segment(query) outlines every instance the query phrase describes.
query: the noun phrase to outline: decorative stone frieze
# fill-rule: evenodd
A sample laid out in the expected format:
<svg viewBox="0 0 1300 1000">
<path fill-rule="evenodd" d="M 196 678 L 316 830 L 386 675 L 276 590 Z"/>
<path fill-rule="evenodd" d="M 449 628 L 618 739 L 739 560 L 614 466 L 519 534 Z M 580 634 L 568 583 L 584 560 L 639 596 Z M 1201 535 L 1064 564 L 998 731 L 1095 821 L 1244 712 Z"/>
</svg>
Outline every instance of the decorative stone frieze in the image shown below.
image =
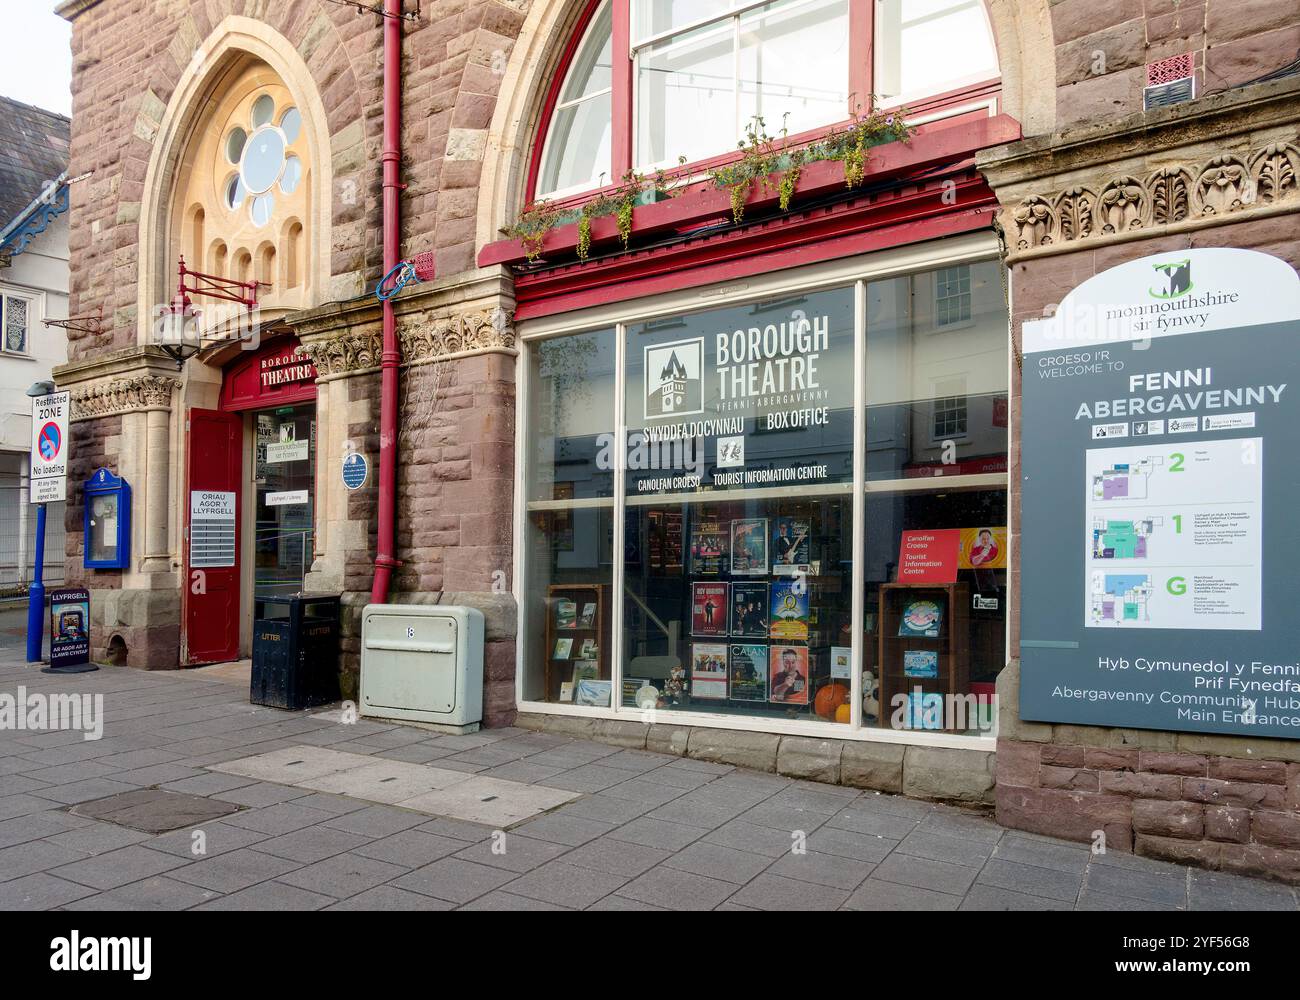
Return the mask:
<svg viewBox="0 0 1300 1000">
<path fill-rule="evenodd" d="M 112 379 L 108 381 L 77 386 L 71 390 L 71 421 L 78 421 L 125 413 L 152 410 L 170 411 L 173 391 L 181 385 L 179 378 L 149 374 Z"/>
<path fill-rule="evenodd" d="M 515 353 L 515 335 L 511 318 L 505 310 L 498 308 L 477 308 L 450 315 L 407 316 L 399 318 L 398 331 L 403 365 L 416 365 L 478 353 Z M 382 336 L 371 324 L 363 329 L 306 339 L 297 349 L 298 354 L 311 360 L 322 379 L 373 370 L 381 365 Z"/>
<path fill-rule="evenodd" d="M 398 328 L 404 361 L 412 363 L 437 360 L 470 352 L 499 351 L 512 354 L 515 349 L 515 335 L 510 317 L 501 309 L 484 308 L 461 313 L 455 316 L 435 317 L 416 321 Z"/>
<path fill-rule="evenodd" d="M 1223 152 L 1200 162 L 1161 167 L 1143 177 L 1127 175 L 1099 177 L 1094 184 L 1074 185 L 1056 192 L 1034 193 L 1023 198 L 1009 210 L 1014 249 L 1019 251 L 1117 235 L 1187 221 L 1215 219 L 1248 209 L 1293 202 L 1300 208 L 1300 146 L 1287 142 L 1273 142 L 1244 156 Z"/>
<path fill-rule="evenodd" d="M 377 332 L 363 331 L 346 331 L 338 335 L 319 338 L 304 342 L 297 347 L 295 353 L 310 360 L 315 367 L 321 379 L 373 369 L 380 365 L 383 338 Z"/>
</svg>

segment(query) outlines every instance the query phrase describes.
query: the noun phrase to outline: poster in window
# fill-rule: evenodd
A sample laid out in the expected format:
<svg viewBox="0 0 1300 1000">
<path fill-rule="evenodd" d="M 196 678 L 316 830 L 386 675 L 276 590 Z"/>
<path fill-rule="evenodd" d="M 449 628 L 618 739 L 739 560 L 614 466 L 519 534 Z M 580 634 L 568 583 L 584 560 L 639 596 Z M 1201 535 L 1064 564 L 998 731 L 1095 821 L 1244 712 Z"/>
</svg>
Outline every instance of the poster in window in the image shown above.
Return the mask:
<svg viewBox="0 0 1300 1000">
<path fill-rule="evenodd" d="M 599 679 L 599 667 L 596 663 L 589 661 L 577 661 L 574 665 L 571 677 L 571 682 L 576 689 L 580 681 Z"/>
<path fill-rule="evenodd" d="M 553 512 L 552 529 L 553 549 L 557 551 L 574 552 L 574 519 L 572 510 L 558 510 Z M 570 482 L 558 482 L 553 484 L 553 500 L 571 500 L 574 496 L 574 484 Z"/>
<path fill-rule="evenodd" d="M 727 551 L 727 527 L 725 523 L 717 520 L 697 520 L 692 524 L 690 549 L 691 565 L 691 574 L 698 576 L 718 576 L 724 571 Z"/>
<path fill-rule="evenodd" d="M 807 641 L 809 634 L 809 595 L 805 579 L 798 578 L 791 580 L 776 580 L 770 584 L 770 637 L 775 640 Z"/>
<path fill-rule="evenodd" d="M 731 521 L 731 571 L 733 575 L 764 576 L 768 575 L 768 555 L 767 544 L 768 518 L 753 518 L 751 519 L 739 519 Z"/>
<path fill-rule="evenodd" d="M 723 636 L 727 634 L 728 583 L 697 582 L 692 584 L 692 634 L 704 636 Z"/>
<path fill-rule="evenodd" d="M 809 701 L 808 686 L 808 648 L 799 646 L 774 645 L 769 648 L 770 701 L 777 703 L 807 705 Z"/>
<path fill-rule="evenodd" d="M 904 676 L 916 678 L 938 678 L 938 652 L 933 650 L 906 650 L 904 654 Z"/>
<path fill-rule="evenodd" d="M 772 572 L 776 575 L 809 575 L 810 525 L 806 519 L 787 517 L 775 518 L 772 543 Z"/>
<path fill-rule="evenodd" d="M 727 699 L 727 648 L 725 644 L 698 643 L 692 645 L 691 695 L 693 699 L 722 700 Z"/>
<path fill-rule="evenodd" d="M 562 629 L 570 629 L 575 628 L 576 620 L 576 601 L 561 598 L 555 602 L 556 614 L 556 627 Z"/>
<path fill-rule="evenodd" d="M 611 702 L 612 686 L 612 681 L 606 680 L 583 679 L 577 682 L 574 695 L 575 704 L 592 707 L 609 707 Z"/>
<path fill-rule="evenodd" d="M 661 511 L 649 511 L 646 516 L 647 529 L 646 534 L 647 566 L 652 569 L 661 569 L 663 564 L 662 551 L 663 539 L 662 516 Z"/>
<path fill-rule="evenodd" d="M 739 701 L 766 702 L 768 697 L 767 676 L 767 646 L 755 644 L 732 644 L 730 648 L 729 668 L 730 674 L 730 699 Z"/>
<path fill-rule="evenodd" d="M 904 608 L 899 625 L 898 636 L 905 638 L 938 638 L 941 632 L 943 617 L 943 602 L 930 599 L 916 599 L 908 602 Z"/>
<path fill-rule="evenodd" d="M 1007 565 L 1006 557 L 1007 547 L 1007 530 L 1005 526 L 996 526 L 987 525 L 960 529 L 958 560 L 958 569 L 1005 569 Z"/>
<path fill-rule="evenodd" d="M 768 584 L 764 582 L 738 582 L 731 584 L 731 607 L 729 625 L 730 635 L 734 638 L 759 638 L 766 639 L 768 635 Z"/>
<path fill-rule="evenodd" d="M 275 441 L 277 436 L 277 423 L 275 417 L 268 413 L 258 413 L 256 417 L 254 482 L 258 485 L 265 485 L 267 481 L 267 446 Z"/>
<path fill-rule="evenodd" d="M 665 513 L 664 518 L 664 569 L 679 569 L 683 567 L 684 544 L 684 516 L 679 513 Z"/>
</svg>

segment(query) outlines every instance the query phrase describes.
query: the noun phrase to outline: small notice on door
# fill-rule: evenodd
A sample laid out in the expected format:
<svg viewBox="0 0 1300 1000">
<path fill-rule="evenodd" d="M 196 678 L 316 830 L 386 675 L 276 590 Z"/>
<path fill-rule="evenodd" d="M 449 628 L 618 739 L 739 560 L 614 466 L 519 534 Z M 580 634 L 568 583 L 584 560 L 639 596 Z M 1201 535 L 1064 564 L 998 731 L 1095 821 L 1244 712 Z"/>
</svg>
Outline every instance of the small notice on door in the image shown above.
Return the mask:
<svg viewBox="0 0 1300 1000">
<path fill-rule="evenodd" d="M 277 463 L 306 460 L 309 456 L 309 440 L 276 442 L 266 445 L 266 463 Z"/>
<path fill-rule="evenodd" d="M 264 501 L 267 506 L 279 506 L 301 504 L 308 503 L 308 490 L 299 490 L 271 493 L 267 493 Z"/>
<path fill-rule="evenodd" d="M 235 565 L 236 533 L 236 505 L 234 492 L 208 491 L 191 491 L 190 508 L 190 568 L 210 568 L 231 567 Z"/>
</svg>

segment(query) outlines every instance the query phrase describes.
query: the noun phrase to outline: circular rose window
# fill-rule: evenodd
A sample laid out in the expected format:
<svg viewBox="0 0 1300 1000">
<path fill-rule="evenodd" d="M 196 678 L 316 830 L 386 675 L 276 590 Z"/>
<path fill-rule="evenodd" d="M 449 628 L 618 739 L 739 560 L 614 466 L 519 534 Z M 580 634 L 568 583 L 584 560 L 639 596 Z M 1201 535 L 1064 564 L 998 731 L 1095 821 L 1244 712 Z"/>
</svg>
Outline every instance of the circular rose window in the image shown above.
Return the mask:
<svg viewBox="0 0 1300 1000">
<path fill-rule="evenodd" d="M 238 167 L 238 173 L 226 183 L 225 202 L 233 212 L 247 206 L 253 224 L 258 227 L 266 226 L 274 215 L 276 191 L 288 196 L 296 190 L 302 178 L 302 160 L 288 151 L 300 134 L 301 114 L 292 106 L 284 108 L 277 115 L 273 97 L 264 93 L 254 102 L 246 129 L 236 125 L 228 134 L 225 149 L 227 158 Z"/>
</svg>

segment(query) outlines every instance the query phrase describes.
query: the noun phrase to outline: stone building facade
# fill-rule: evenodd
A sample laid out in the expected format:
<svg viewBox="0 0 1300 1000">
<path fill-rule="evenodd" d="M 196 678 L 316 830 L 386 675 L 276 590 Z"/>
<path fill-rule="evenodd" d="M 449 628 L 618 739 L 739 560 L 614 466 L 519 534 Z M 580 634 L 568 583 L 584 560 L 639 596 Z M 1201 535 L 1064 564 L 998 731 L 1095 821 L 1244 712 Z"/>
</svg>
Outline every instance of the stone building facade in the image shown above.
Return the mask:
<svg viewBox="0 0 1300 1000">
<path fill-rule="evenodd" d="M 1300 878 L 1300 747 L 1292 741 L 1028 723 L 1018 719 L 1018 533 L 1019 371 L 994 388 L 993 422 L 1007 437 L 1001 461 L 962 465 L 970 490 L 1001 486 L 1011 555 L 1004 571 L 997 736 L 869 730 L 856 668 L 843 724 L 821 718 L 633 714 L 564 704 L 531 673 L 544 630 L 533 614 L 534 531 L 567 532 L 558 547 L 574 554 L 582 532 L 628 549 L 623 486 L 611 496 L 530 495 L 535 432 L 520 395 L 537 400 L 543 343 L 595 322 L 622 328 L 651 303 L 742 302 L 769 288 L 857 282 L 860 295 L 888 274 L 928 269 L 960 305 L 963 285 L 946 269 L 1000 258 L 1011 330 L 1004 357 L 1015 357 L 1021 328 L 1086 278 L 1124 260 L 1175 247 L 1232 246 L 1262 250 L 1296 265 L 1300 14 L 1285 4 L 1212 0 L 990 0 L 976 11 L 996 48 L 996 73 L 908 105 L 920 129 L 908 144 L 884 144 L 865 161 L 869 192 L 845 191 L 838 162 L 806 164 L 789 212 L 759 183 L 746 195 L 744 220 L 729 221 L 728 195 L 712 182 L 716 157 L 668 174 L 685 195 L 631 208 L 631 240 L 621 251 L 613 216 L 556 224 L 544 234 L 541 265 L 508 232 L 538 188 L 546 124 L 604 92 L 594 83 L 570 101 L 558 92 L 604 15 L 601 5 L 573 0 L 438 0 L 403 23 L 401 253 L 432 253 L 437 279 L 409 287 L 395 300 L 402 355 L 395 602 L 473 604 L 486 612 L 485 723 L 541 725 L 655 749 L 868 787 L 992 806 L 1006 825 L 1086 839 L 1101 828 L 1112 847 L 1293 880 Z M 55 377 L 73 392 L 74 477 L 105 465 L 133 483 L 137 509 L 128 571 L 83 570 L 79 490 L 68 493 L 68 574 L 91 587 L 95 654 L 153 670 L 209 661 L 192 633 L 212 608 L 193 592 L 190 501 L 195 482 L 192 414 L 225 412 L 238 455 L 240 573 L 223 605 L 234 626 L 226 653 L 247 656 L 259 586 L 295 585 L 344 595 L 344 695 L 356 696 L 359 609 L 368 601 L 375 549 L 380 353 L 382 55 L 381 18 L 324 0 L 66 0 L 75 58 L 71 177 L 72 315 L 95 317 L 69 339 L 69 362 Z M 266 282 L 259 318 L 260 358 L 280 372 L 285 350 L 314 367 L 312 378 L 242 392 L 231 374 L 248 353 L 215 337 L 179 370 L 156 337 L 159 309 L 174 299 L 179 256 L 195 270 Z M 309 435 L 311 483 L 284 480 L 282 493 L 311 491 L 307 525 L 264 497 L 279 479 L 264 461 L 262 432 L 286 454 Z M 1182 58 L 1195 81 L 1192 101 L 1144 112 L 1142 92 L 1158 62 Z M 292 190 L 246 183 L 259 136 L 304 165 Z M 842 14 L 855 39 L 902 28 L 868 21 L 870 4 L 846 0 Z M 880 90 L 857 40 L 845 56 L 850 91 Z M 355 452 L 369 459 L 372 475 L 356 490 L 342 486 L 339 461 Z M 631 69 L 610 85 L 616 124 L 629 114 Z M 257 531 L 302 537 L 305 549 L 260 551 Z M 627 631 L 641 613 L 622 601 L 602 604 Z M 242 140 L 201 155 L 202 137 L 228 137 L 236 119 Z M 878 639 L 844 635 L 857 664 Z M 613 35 L 639 37 L 616 2 Z M 552 201 L 580 213 L 582 200 L 562 191 Z M 615 134 L 612 163 L 634 162 Z M 625 554 L 609 579 L 626 584 Z"/>
</svg>

